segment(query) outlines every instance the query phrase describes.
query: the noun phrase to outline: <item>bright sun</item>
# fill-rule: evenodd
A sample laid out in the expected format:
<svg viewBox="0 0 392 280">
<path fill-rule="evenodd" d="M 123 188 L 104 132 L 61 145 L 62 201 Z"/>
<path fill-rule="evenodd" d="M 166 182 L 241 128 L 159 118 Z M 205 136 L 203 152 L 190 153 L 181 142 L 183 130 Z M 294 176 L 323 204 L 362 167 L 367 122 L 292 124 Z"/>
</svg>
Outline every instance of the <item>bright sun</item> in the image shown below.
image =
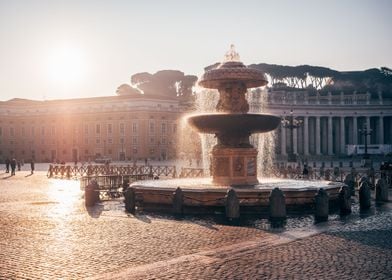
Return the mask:
<svg viewBox="0 0 392 280">
<path fill-rule="evenodd" d="M 86 63 L 85 58 L 82 51 L 76 47 L 68 46 L 64 46 L 52 49 L 49 53 L 48 62 L 48 69 L 50 78 L 53 82 L 57 83 L 61 83 L 74 84 L 80 82 L 84 77 L 86 73 Z"/>
</svg>

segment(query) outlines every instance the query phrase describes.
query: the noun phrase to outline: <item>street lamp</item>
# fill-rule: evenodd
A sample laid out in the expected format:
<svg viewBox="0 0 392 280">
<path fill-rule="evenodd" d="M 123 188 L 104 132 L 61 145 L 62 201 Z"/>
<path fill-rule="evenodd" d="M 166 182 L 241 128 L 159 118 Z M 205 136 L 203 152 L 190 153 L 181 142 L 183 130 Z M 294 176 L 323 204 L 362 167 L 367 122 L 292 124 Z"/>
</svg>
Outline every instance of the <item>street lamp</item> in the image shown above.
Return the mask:
<svg viewBox="0 0 392 280">
<path fill-rule="evenodd" d="M 372 129 L 368 128 L 366 123 L 365 122 L 362 129 L 358 129 L 358 133 L 359 131 L 360 135 L 364 135 L 364 139 L 365 149 L 363 159 L 369 159 L 368 148 L 367 136 L 372 134 Z"/>
<path fill-rule="evenodd" d="M 296 162 L 297 158 L 295 154 L 294 153 L 294 129 L 296 129 L 302 126 L 303 125 L 303 121 L 302 120 L 298 118 L 294 118 L 293 114 L 293 110 L 291 108 L 289 116 L 285 116 L 281 119 L 281 123 L 283 127 L 290 130 L 290 143 L 288 155 L 288 162 Z"/>
</svg>

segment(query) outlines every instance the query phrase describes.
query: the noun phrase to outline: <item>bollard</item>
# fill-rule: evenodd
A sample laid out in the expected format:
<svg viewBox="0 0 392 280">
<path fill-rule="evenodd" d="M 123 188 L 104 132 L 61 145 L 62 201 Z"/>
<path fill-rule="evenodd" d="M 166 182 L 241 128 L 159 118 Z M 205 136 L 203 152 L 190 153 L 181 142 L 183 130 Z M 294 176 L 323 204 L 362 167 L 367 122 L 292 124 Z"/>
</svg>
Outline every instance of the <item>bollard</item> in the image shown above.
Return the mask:
<svg viewBox="0 0 392 280">
<path fill-rule="evenodd" d="M 322 188 L 320 188 L 315 196 L 315 221 L 318 222 L 326 221 L 328 220 L 329 210 L 329 197 L 327 192 Z"/>
<path fill-rule="evenodd" d="M 339 199 L 340 215 L 346 215 L 351 213 L 351 195 L 348 186 L 344 185 L 345 186 L 342 186 L 339 192 Z"/>
<path fill-rule="evenodd" d="M 230 219 L 238 219 L 240 216 L 240 210 L 239 201 L 236 193 L 234 189 L 232 188 L 230 188 L 227 192 L 225 198 L 225 207 L 226 217 Z"/>
<path fill-rule="evenodd" d="M 388 186 L 383 178 L 377 180 L 375 188 L 376 192 L 376 201 L 384 201 L 384 202 L 388 201 Z"/>
<path fill-rule="evenodd" d="M 181 188 L 179 187 L 177 187 L 177 188 L 173 194 L 173 213 L 177 215 L 182 215 L 183 213 L 183 192 Z"/>
<path fill-rule="evenodd" d="M 133 187 L 128 187 L 124 194 L 125 200 L 125 208 L 127 212 L 134 214 L 135 212 L 136 203 L 135 202 L 135 192 Z"/>
<path fill-rule="evenodd" d="M 359 197 L 360 209 L 362 210 L 369 209 L 371 206 L 371 194 L 369 185 L 367 181 L 363 181 L 360 183 L 359 192 Z"/>
<path fill-rule="evenodd" d="M 286 210 L 285 197 L 283 191 L 278 188 L 274 188 L 271 192 L 269 198 L 269 212 L 270 220 L 282 220 L 286 219 Z"/>
<path fill-rule="evenodd" d="M 66 169 L 66 178 L 69 179 L 71 178 L 71 166 L 67 166 Z"/>
<path fill-rule="evenodd" d="M 353 175 L 350 173 L 346 175 L 343 182 L 344 182 L 344 184 L 348 186 L 350 194 L 352 195 L 350 196 L 355 196 L 355 181 Z"/>
<path fill-rule="evenodd" d="M 94 206 L 96 202 L 100 201 L 99 200 L 99 196 L 98 183 L 94 180 L 92 180 L 85 188 L 85 205 L 88 207 Z"/>
</svg>

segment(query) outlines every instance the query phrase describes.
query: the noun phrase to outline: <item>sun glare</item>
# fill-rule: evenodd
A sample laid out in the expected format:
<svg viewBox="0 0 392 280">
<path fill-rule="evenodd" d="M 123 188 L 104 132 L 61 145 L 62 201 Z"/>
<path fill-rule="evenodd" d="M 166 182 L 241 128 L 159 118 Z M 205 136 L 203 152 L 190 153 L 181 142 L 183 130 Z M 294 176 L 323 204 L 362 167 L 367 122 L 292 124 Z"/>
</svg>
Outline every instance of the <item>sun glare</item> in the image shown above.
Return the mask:
<svg viewBox="0 0 392 280">
<path fill-rule="evenodd" d="M 69 46 L 63 46 L 56 48 L 52 49 L 49 53 L 48 62 L 48 72 L 50 78 L 52 82 L 59 83 L 63 83 L 72 84 L 80 82 L 84 77 L 86 73 L 86 60 L 81 50 L 75 47 Z"/>
</svg>

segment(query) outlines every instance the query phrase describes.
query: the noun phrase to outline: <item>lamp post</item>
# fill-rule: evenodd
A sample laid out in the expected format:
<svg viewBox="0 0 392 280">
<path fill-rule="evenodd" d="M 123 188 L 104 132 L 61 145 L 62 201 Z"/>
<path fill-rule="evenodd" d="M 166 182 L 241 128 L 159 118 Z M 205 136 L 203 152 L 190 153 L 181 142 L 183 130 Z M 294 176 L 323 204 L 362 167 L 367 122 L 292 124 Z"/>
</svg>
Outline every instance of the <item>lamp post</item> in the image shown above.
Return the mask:
<svg viewBox="0 0 392 280">
<path fill-rule="evenodd" d="M 288 155 L 288 162 L 297 162 L 297 157 L 295 153 L 294 155 L 294 129 L 296 129 L 302 126 L 304 122 L 300 119 L 293 116 L 293 111 L 291 108 L 289 116 L 284 116 L 281 121 L 282 126 L 285 128 L 290 130 L 290 143 Z"/>
<path fill-rule="evenodd" d="M 368 148 L 367 136 L 372 134 L 372 129 L 368 128 L 366 122 L 363 126 L 363 128 L 358 130 L 359 134 L 364 136 L 364 140 L 365 148 L 363 159 L 369 159 Z"/>
</svg>

